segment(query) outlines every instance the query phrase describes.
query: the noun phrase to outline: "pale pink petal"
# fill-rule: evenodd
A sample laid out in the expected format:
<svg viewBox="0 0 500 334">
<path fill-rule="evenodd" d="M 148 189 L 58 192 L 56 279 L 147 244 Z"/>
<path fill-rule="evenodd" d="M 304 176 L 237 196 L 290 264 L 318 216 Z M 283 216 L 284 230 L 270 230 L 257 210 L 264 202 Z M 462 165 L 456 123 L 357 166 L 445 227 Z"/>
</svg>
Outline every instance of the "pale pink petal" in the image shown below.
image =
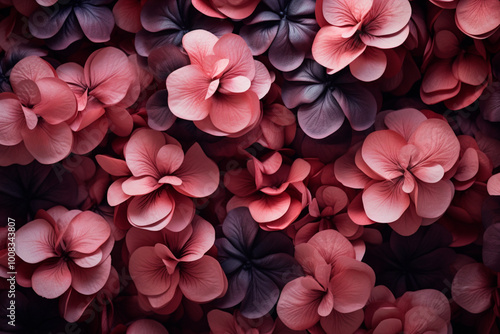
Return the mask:
<svg viewBox="0 0 500 334">
<path fill-rule="evenodd" d="M 353 246 L 347 239 L 338 232 L 334 230 L 325 230 L 315 234 L 308 242 L 308 244 L 316 248 L 320 254 L 328 264 L 335 264 L 337 260 L 341 257 L 348 257 L 354 259 L 355 255 Z"/>
<path fill-rule="evenodd" d="M 202 258 L 193 262 L 186 262 L 181 264 L 181 275 L 179 283 L 179 287 L 183 293 L 185 297 L 192 301 L 200 303 L 207 302 L 221 296 L 227 287 L 227 279 L 218 261 L 212 257 L 204 255 Z"/>
<path fill-rule="evenodd" d="M 470 36 L 478 35 L 482 35 L 495 30 L 500 24 L 500 5 L 498 1 L 490 0 L 484 0 L 480 1 L 476 0 L 462 0 L 458 2 L 456 9 L 456 21 L 462 31 L 463 31 Z"/>
<path fill-rule="evenodd" d="M 37 85 L 34 81 L 30 80 L 23 80 L 16 85 L 16 90 L 14 91 L 20 101 L 26 106 L 33 106 L 37 104 L 41 101 L 40 91 Z"/>
<path fill-rule="evenodd" d="M 369 218 L 377 222 L 384 223 L 390 223 L 395 221 L 401 217 L 410 204 L 410 198 L 408 194 L 404 193 L 401 187 L 396 182 L 396 184 L 391 181 L 385 181 L 381 182 L 377 182 L 365 189 L 362 196 L 363 204 L 366 214 Z"/>
<path fill-rule="evenodd" d="M 289 209 L 287 210 L 285 214 L 278 219 L 270 222 L 262 223 L 259 222 L 260 226 L 263 230 L 271 231 L 282 230 L 286 228 L 298 218 L 304 206 L 299 200 L 292 198 Z"/>
<path fill-rule="evenodd" d="M 96 293 L 103 288 L 107 281 L 109 277 L 111 270 L 111 256 L 108 256 L 107 259 L 97 266 L 90 268 L 82 268 L 70 262 L 70 269 L 72 277 L 71 286 L 77 291 L 85 295 L 90 295 Z"/>
<path fill-rule="evenodd" d="M 427 120 L 426 116 L 416 109 L 412 108 L 406 108 L 390 112 L 385 116 L 384 121 L 385 125 L 390 129 L 400 134 L 404 138 L 408 141 L 413 132 L 414 132 L 423 121 Z"/>
<path fill-rule="evenodd" d="M 229 62 L 223 77 L 225 79 L 233 78 L 239 76 L 243 76 L 251 80 L 253 80 L 255 76 L 255 62 L 250 49 L 242 37 L 233 33 L 229 34 L 226 34 L 220 38 L 218 42 L 214 45 L 213 52 L 219 58 L 228 59 Z"/>
<path fill-rule="evenodd" d="M 103 217 L 91 211 L 85 211 L 80 213 L 72 219 L 66 229 L 63 237 L 68 251 L 74 251 L 88 254 L 93 252 L 103 245 L 104 242 L 109 238 L 111 231 L 109 225 Z"/>
<path fill-rule="evenodd" d="M 0 96 L 0 109 L 2 112 L 0 119 L 0 145 L 12 146 L 20 143 L 23 139 L 21 133 L 22 129 L 26 127 L 26 119 L 20 102 L 14 94 L 8 93 L 2 93 Z"/>
<path fill-rule="evenodd" d="M 356 151 L 353 146 L 347 153 L 336 160 L 334 166 L 335 176 L 339 182 L 348 187 L 358 189 L 362 189 L 369 183 L 371 179 L 358 168 L 355 163 L 355 159 Z"/>
<path fill-rule="evenodd" d="M 447 61 L 435 61 L 428 67 L 425 73 L 422 83 L 421 90 L 426 93 L 430 93 L 438 91 L 454 89 L 459 83 L 458 79 L 453 75 L 451 62 Z"/>
<path fill-rule="evenodd" d="M 442 180 L 436 183 L 430 183 L 418 182 L 415 191 L 415 199 L 416 211 L 418 215 L 424 218 L 437 218 L 443 214 L 449 206 L 454 194 L 454 187 L 450 180 Z"/>
<path fill-rule="evenodd" d="M 42 297 L 52 299 L 60 296 L 71 286 L 72 277 L 66 262 L 61 259 L 54 261 L 43 262 L 34 272 L 31 278 L 33 290 Z"/>
<path fill-rule="evenodd" d="M 176 170 L 175 175 L 182 180 L 182 185 L 175 185 L 174 188 L 182 194 L 192 197 L 204 197 L 210 195 L 217 189 L 219 182 L 219 171 L 217 165 L 210 159 L 205 154 L 198 143 L 196 143 L 185 153 L 184 160 L 178 170 Z"/>
<path fill-rule="evenodd" d="M 94 122 L 102 116 L 106 112 L 101 102 L 92 96 L 87 99 L 85 96 L 85 107 L 77 112 L 76 117 L 73 118 L 70 124 L 73 131 L 79 131 Z M 81 103 L 81 99 L 77 99 L 79 106 Z"/>
<path fill-rule="evenodd" d="M 131 201 L 128 207 L 127 214 L 128 219 L 131 224 L 137 227 L 148 228 L 158 222 L 166 218 L 174 208 L 174 204 L 166 189 L 160 189 L 150 194 L 141 196 L 134 197 Z M 155 230 L 161 229 L 156 226 L 155 225 Z"/>
<path fill-rule="evenodd" d="M 193 232 L 186 244 L 183 247 L 183 256 L 178 260 L 188 262 L 194 261 L 199 259 L 213 246 L 215 239 L 215 231 L 213 226 L 208 222 L 199 216 L 195 216 L 192 223 L 193 228 Z"/>
<path fill-rule="evenodd" d="M 124 155 L 128 166 L 134 176 L 152 176 L 156 177 L 160 176 L 156 164 L 156 160 L 157 154 L 160 149 L 165 143 L 165 138 L 161 132 L 148 129 L 140 129 L 132 134 L 124 149 Z"/>
<path fill-rule="evenodd" d="M 360 39 L 354 38 L 345 38 L 341 36 L 346 32 L 346 28 L 332 26 L 328 26 L 320 29 L 314 40 L 312 48 L 312 55 L 317 62 L 329 69 L 329 75 L 337 72 L 347 66 L 366 50 L 366 46 Z"/>
<path fill-rule="evenodd" d="M 406 144 L 405 139 L 397 133 L 391 130 L 381 130 L 372 133 L 366 138 L 361 149 L 361 154 L 364 162 L 374 171 L 381 176 L 388 180 L 401 176 L 403 175 L 398 164 L 400 151 Z"/>
<path fill-rule="evenodd" d="M 432 165 L 428 166 L 424 165 L 419 165 L 413 168 L 412 167 L 411 173 L 416 177 L 422 181 L 426 182 L 427 183 L 435 183 L 439 181 L 443 178 L 444 174 L 444 170 L 442 166 L 440 165 Z"/>
<path fill-rule="evenodd" d="M 380 36 L 393 34 L 404 28 L 409 22 L 412 12 L 410 2 L 405 0 L 373 0 L 373 5 L 363 21 L 366 22 L 365 31 L 370 34 Z"/>
<path fill-rule="evenodd" d="M 487 183 L 487 187 L 488 193 L 492 196 L 500 196 L 500 173 L 497 173 L 489 178 Z"/>
<path fill-rule="evenodd" d="M 250 90 L 257 94 L 258 98 L 261 99 L 268 93 L 271 87 L 271 84 L 273 81 L 269 72 L 265 65 L 259 61 L 255 60 L 255 75 L 252 81 L 251 85 Z"/>
<path fill-rule="evenodd" d="M 259 199 L 252 202 L 248 205 L 248 207 L 252 216 L 257 222 L 262 223 L 270 222 L 278 219 L 284 215 L 288 210 L 291 203 L 291 199 L 290 195 L 286 193 L 281 194 L 276 196 L 270 196 L 264 195 Z"/>
<path fill-rule="evenodd" d="M 175 203 L 174 210 L 167 217 L 167 219 L 170 219 L 166 228 L 168 230 L 174 232 L 179 232 L 185 229 L 189 224 L 192 220 L 195 214 L 195 207 L 192 199 L 176 192 L 172 196 Z"/>
<path fill-rule="evenodd" d="M 368 82 L 373 81 L 381 77 L 385 71 L 387 64 L 387 58 L 384 51 L 371 47 L 367 47 L 364 52 L 351 62 L 349 66 L 351 72 L 353 76 L 362 81 Z"/>
<path fill-rule="evenodd" d="M 457 180 L 461 182 L 465 182 L 470 180 L 478 174 L 480 166 L 479 163 L 479 156 L 478 151 L 474 148 L 470 147 L 466 149 L 461 158 L 458 162 L 456 166 L 457 169 L 453 177 Z"/>
<path fill-rule="evenodd" d="M 9 80 L 15 92 L 16 88 L 16 85 L 24 80 L 28 80 L 37 81 L 43 78 L 50 77 L 55 77 L 55 71 L 49 63 L 37 56 L 29 56 L 20 60 L 13 68 L 10 74 Z"/>
<path fill-rule="evenodd" d="M 130 258 L 129 266 L 130 274 L 139 292 L 148 295 L 158 295 L 166 291 L 170 286 L 172 279 L 171 275 L 167 274 L 167 269 L 161 258 L 156 255 L 154 247 L 141 247 L 133 252 Z"/>
<path fill-rule="evenodd" d="M 46 259 L 57 256 L 54 250 L 57 236 L 56 235 L 53 226 L 43 219 L 36 219 L 16 230 L 15 242 L 16 246 L 16 254 L 24 261 L 28 263 L 38 263 Z"/>
<path fill-rule="evenodd" d="M 107 197 L 108 204 L 111 206 L 116 206 L 124 202 L 130 198 L 131 196 L 124 193 L 122 186 L 123 182 L 127 180 L 127 178 L 120 178 L 111 184 L 108 190 Z"/>
<path fill-rule="evenodd" d="M 204 63 L 204 60 L 206 57 L 214 54 L 213 50 L 214 46 L 219 39 L 213 34 L 205 30 L 196 30 L 186 33 L 182 40 L 183 46 L 189 57 L 191 64 L 196 65 L 202 67 Z"/>
<path fill-rule="evenodd" d="M 155 178 L 150 176 L 146 176 L 136 177 L 134 176 L 129 178 L 122 183 L 122 189 L 125 194 L 134 196 L 149 194 L 163 185 Z"/>
<path fill-rule="evenodd" d="M 156 159 L 156 165 L 162 176 L 163 175 L 170 175 L 176 171 L 180 167 L 183 162 L 184 158 L 184 153 L 181 147 L 177 145 L 169 144 L 170 145 L 165 145 L 161 147 L 157 154 Z"/>
<path fill-rule="evenodd" d="M 435 314 L 434 310 L 428 308 L 423 306 L 418 306 L 409 310 L 405 315 L 404 330 L 410 332 L 417 332 L 421 331 L 439 333 L 448 333 L 448 322 L 441 318 Z"/>
<path fill-rule="evenodd" d="M 490 68 L 488 63 L 485 59 L 480 56 L 467 53 L 465 53 L 458 56 L 453 63 L 452 68 L 453 73 L 456 78 L 462 82 L 471 85 L 475 86 L 483 84 L 487 77 L 490 72 Z"/>
<path fill-rule="evenodd" d="M 45 122 L 39 122 L 38 125 L 32 130 L 24 129 L 22 133 L 25 145 L 28 150 L 35 158 L 35 159 L 44 164 L 53 164 L 63 159 L 69 155 L 73 141 L 73 135 L 70 128 L 66 123 L 62 123 L 55 125 L 51 125 Z"/>
<path fill-rule="evenodd" d="M 395 33 L 389 35 L 379 36 L 368 34 L 361 34 L 360 37 L 363 42 L 368 46 L 377 48 L 382 49 L 392 49 L 397 47 L 405 42 L 409 34 L 410 30 L 409 26 L 406 27 L 399 31 Z"/>
<path fill-rule="evenodd" d="M 322 11 L 324 17 L 329 24 L 342 27 L 343 26 L 353 26 L 362 21 L 373 5 L 373 0 L 350 1 L 346 0 L 335 0 L 331 1 L 327 1 L 323 2 Z"/>
<path fill-rule="evenodd" d="M 224 132 L 231 133 L 235 133 L 244 129 L 250 124 L 255 115 L 261 114 L 261 108 L 259 100 L 255 93 L 251 91 L 247 91 L 243 93 L 228 95 L 214 95 L 211 100 L 212 104 L 210 112 L 210 120 L 216 128 Z"/>
<path fill-rule="evenodd" d="M 103 155 L 96 155 L 96 159 L 99 165 L 108 173 L 115 176 L 126 176 L 130 175 L 130 170 L 129 170 L 125 161 L 107 156 Z"/>
<path fill-rule="evenodd" d="M 129 334 L 168 334 L 167 329 L 157 321 L 150 319 L 140 319 L 133 322 L 127 329 L 126 333 Z"/>
<path fill-rule="evenodd" d="M 57 124 L 72 119 L 76 113 L 77 109 L 77 104 L 75 96 L 66 83 L 60 79 L 54 78 L 43 78 L 37 82 L 40 92 L 41 102 L 33 107 L 33 111 L 42 117 L 50 124 Z"/>
</svg>

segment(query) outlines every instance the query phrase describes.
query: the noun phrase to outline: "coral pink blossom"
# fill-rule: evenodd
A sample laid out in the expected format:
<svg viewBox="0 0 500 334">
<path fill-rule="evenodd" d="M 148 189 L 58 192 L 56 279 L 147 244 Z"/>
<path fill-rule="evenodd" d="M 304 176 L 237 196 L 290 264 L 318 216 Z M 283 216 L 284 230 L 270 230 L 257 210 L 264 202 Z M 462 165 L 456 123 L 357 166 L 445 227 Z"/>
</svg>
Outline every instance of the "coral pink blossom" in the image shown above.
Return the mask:
<svg viewBox="0 0 500 334">
<path fill-rule="evenodd" d="M 227 279 L 218 261 L 212 257 L 204 254 L 214 245 L 215 237 L 215 231 L 211 224 L 196 215 L 191 224 L 179 232 L 172 232 L 165 229 L 158 232 L 154 232 L 133 228 L 128 231 L 126 238 L 127 248 L 131 254 L 129 265 L 130 274 L 135 283 L 138 291 L 142 296 L 142 302 L 141 306 L 145 309 L 151 309 L 163 314 L 173 313 L 179 305 L 183 296 L 192 301 L 199 303 L 204 303 L 222 296 L 227 290 Z"/>
<path fill-rule="evenodd" d="M 450 126 L 444 120 L 436 118 L 427 119 L 424 114 L 415 109 L 403 109 L 385 114 L 384 122 L 388 129 L 376 131 L 367 136 L 361 146 L 353 147 L 348 154 L 335 161 L 335 175 L 339 181 L 347 187 L 365 189 L 351 202 L 348 213 L 356 224 L 365 225 L 375 222 L 388 223 L 397 232 L 404 235 L 413 234 L 422 223 L 431 223 L 444 214 L 450 204 L 454 194 L 453 184 L 445 175 L 454 165 L 459 156 L 460 144 Z"/>
<path fill-rule="evenodd" d="M 251 15 L 261 0 L 192 0 L 192 3 L 195 8 L 205 15 L 212 17 L 219 18 L 225 18 L 227 17 L 236 20 L 240 20 L 245 18 Z"/>
<path fill-rule="evenodd" d="M 240 168 L 232 170 L 226 173 L 224 179 L 225 186 L 235 195 L 227 204 L 227 211 L 243 206 L 248 207 L 252 218 L 259 223 L 260 227 L 266 230 L 282 230 L 292 223 L 299 215 L 303 208 L 310 202 L 310 194 L 304 184 L 304 180 L 308 175 L 311 169 L 310 164 L 302 159 L 297 159 L 293 162 L 277 151 L 266 155 L 262 160 L 252 157 L 247 163 L 247 168 Z"/>
<path fill-rule="evenodd" d="M 262 115 L 259 99 L 263 98 L 270 89 L 271 79 L 269 72 L 263 64 L 253 59 L 251 51 L 245 42 L 239 35 L 227 34 L 219 38 L 206 30 L 196 30 L 186 34 L 182 39 L 183 46 L 189 56 L 191 64 L 176 70 L 167 77 L 168 104 L 172 113 L 179 118 L 195 121 L 195 125 L 203 131 L 218 136 L 239 136 L 253 128 L 258 122 Z"/>
<path fill-rule="evenodd" d="M 28 163 L 34 158 L 44 164 L 56 163 L 69 155 L 73 141 L 70 127 L 65 123 L 72 119 L 76 112 L 76 100 L 67 84 L 57 77 L 54 69 L 47 62 L 36 56 L 29 56 L 18 62 L 11 71 L 10 80 L 14 93 L 0 93 L 0 144 L 13 149 L 7 154 L 12 155 L 13 162 L 19 162 Z M 30 155 L 32 156 L 31 160 L 23 158 Z"/>
<path fill-rule="evenodd" d="M 157 231 L 165 227 L 173 231 L 179 231 L 185 228 L 194 216 L 194 205 L 190 197 L 204 197 L 213 193 L 217 188 L 219 181 L 219 172 L 215 163 L 208 158 L 196 142 L 185 154 L 179 142 L 173 138 L 160 132 L 143 128 L 134 132 L 122 151 L 126 161 L 102 155 L 96 157 L 101 167 L 110 174 L 119 177 L 108 189 L 108 203 L 112 206 L 116 206 L 130 199 L 128 204 L 127 215 L 129 223 L 136 227 Z"/>
<path fill-rule="evenodd" d="M 433 333 L 446 334 L 451 333 L 450 318 L 451 318 L 450 305 L 445 295 L 439 291 L 431 289 L 426 289 L 415 291 L 409 291 L 396 300 L 389 289 L 381 284 L 373 289 L 371 296 L 365 310 L 365 323 L 367 330 L 358 333 L 376 334 L 381 333 L 387 334 L 410 333 Z"/>
<path fill-rule="evenodd" d="M 363 321 L 363 308 L 367 302 L 375 282 L 375 275 L 372 269 L 366 264 L 356 260 L 354 248 L 349 241 L 338 232 L 333 230 L 324 230 L 316 234 L 306 243 L 295 246 L 295 257 L 304 269 L 306 276 L 298 278 L 288 283 L 282 291 L 277 308 L 278 315 L 285 325 L 294 330 L 303 330 L 311 328 L 319 323 L 320 328 L 328 334 L 339 333 L 353 333 Z"/>
<path fill-rule="evenodd" d="M 111 259 L 110 254 L 114 241 L 110 234 L 110 228 L 106 220 L 99 215 L 90 211 L 68 210 L 61 206 L 57 206 L 45 211 L 40 210 L 35 219 L 22 227 L 16 233 L 16 253 L 24 262 L 33 265 L 33 273 L 19 273 L 30 279 L 33 290 L 39 295 L 46 298 L 57 298 L 71 288 L 84 295 L 93 295 L 103 287 L 109 278 L 111 267 Z"/>
<path fill-rule="evenodd" d="M 84 67 L 72 62 L 63 64 L 57 68 L 57 73 L 62 80 L 66 81 L 72 90 L 78 102 L 78 113 L 69 125 L 75 133 L 75 143 L 72 151 L 79 154 L 87 153 L 98 145 L 108 130 L 108 123 L 120 127 L 125 127 L 130 129 L 123 134 L 118 135 L 127 135 L 131 132 L 133 123 L 132 118 L 120 103 L 125 99 L 136 81 L 137 73 L 124 52 L 113 47 L 107 47 L 96 51 L 89 56 Z M 98 139 L 94 140 L 88 132 L 99 133 Z M 131 103 L 127 101 L 125 107 L 135 102 L 136 96 Z M 81 145 L 80 141 L 86 141 Z"/>
<path fill-rule="evenodd" d="M 408 23 L 411 16 L 411 7 L 408 0 L 364 0 L 360 1 L 346 0 L 323 0 L 316 3 L 316 16 L 319 23 L 322 27 L 316 36 L 312 48 L 312 54 L 316 61 L 329 69 L 328 73 L 332 74 L 339 71 L 348 65 L 352 74 L 361 81 L 372 81 L 381 77 L 386 69 L 388 60 L 383 50 L 394 48 L 404 43 L 409 33 Z"/>
<path fill-rule="evenodd" d="M 493 196 L 500 196 L 500 173 L 498 173 L 489 178 L 487 184 L 487 189 L 489 194 Z"/>
</svg>

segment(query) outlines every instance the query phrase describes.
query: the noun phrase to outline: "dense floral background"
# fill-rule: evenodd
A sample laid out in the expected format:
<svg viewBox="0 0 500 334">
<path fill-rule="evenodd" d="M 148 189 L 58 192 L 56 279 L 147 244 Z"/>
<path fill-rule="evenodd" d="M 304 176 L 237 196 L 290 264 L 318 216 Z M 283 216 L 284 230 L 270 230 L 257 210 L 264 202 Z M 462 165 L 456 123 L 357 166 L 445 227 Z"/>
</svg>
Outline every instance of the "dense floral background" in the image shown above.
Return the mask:
<svg viewBox="0 0 500 334">
<path fill-rule="evenodd" d="M 153 334 L 184 333 L 242 334 L 400 334 L 500 333 L 500 0 L 0 0 L 0 333 L 58 333 Z M 15 303 L 15 322 L 10 306 Z"/>
</svg>

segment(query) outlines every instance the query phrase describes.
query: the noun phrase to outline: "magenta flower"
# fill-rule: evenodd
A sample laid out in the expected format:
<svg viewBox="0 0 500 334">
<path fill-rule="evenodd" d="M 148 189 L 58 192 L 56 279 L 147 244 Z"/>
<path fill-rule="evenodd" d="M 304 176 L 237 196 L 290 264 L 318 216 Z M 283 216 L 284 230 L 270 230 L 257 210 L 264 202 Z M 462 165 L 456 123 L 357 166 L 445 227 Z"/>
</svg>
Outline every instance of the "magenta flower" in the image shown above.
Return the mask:
<svg viewBox="0 0 500 334">
<path fill-rule="evenodd" d="M 212 257 L 204 254 L 213 246 L 215 239 L 215 231 L 211 224 L 196 215 L 191 224 L 179 232 L 173 232 L 166 229 L 154 232 L 132 228 L 127 234 L 126 241 L 128 250 L 131 255 L 129 265 L 130 274 L 144 303 L 145 307 L 166 314 L 174 312 L 180 304 L 183 296 L 192 301 L 199 303 L 204 303 L 224 295 L 228 285 L 226 277 L 218 261 Z"/>
<path fill-rule="evenodd" d="M 220 136 L 239 136 L 251 130 L 260 120 L 262 113 L 259 100 L 264 97 L 270 88 L 271 82 L 270 74 L 263 64 L 254 60 L 250 50 L 242 38 L 233 34 L 227 34 L 220 38 L 207 31 L 197 30 L 184 35 L 183 46 L 189 56 L 191 64 L 183 67 L 171 73 L 167 78 L 168 102 L 171 112 L 177 117 L 194 121 L 197 127 L 210 134 Z"/>
<path fill-rule="evenodd" d="M 409 33 L 408 23 L 411 16 L 411 7 L 408 0 L 364 0 L 360 1 L 348 0 L 323 0 L 316 3 L 316 16 L 321 28 L 313 42 L 312 51 L 313 56 L 316 61 L 329 69 L 329 74 L 334 74 L 348 65 L 352 74 L 358 79 L 364 81 L 372 81 L 381 77 L 386 69 L 388 59 L 383 50 L 394 48 L 404 43 Z"/>
<path fill-rule="evenodd" d="M 102 168 L 110 174 L 119 177 L 108 189 L 108 203 L 112 206 L 116 206 L 130 199 L 128 204 L 127 215 L 128 220 L 133 226 L 150 230 L 158 231 L 166 227 L 173 231 L 179 231 L 185 228 L 193 218 L 194 212 L 194 205 L 190 197 L 204 197 L 213 193 L 217 188 L 219 181 L 219 172 L 217 167 L 203 152 L 200 146 L 196 143 L 184 154 L 180 144 L 173 138 L 165 134 L 148 129 L 140 129 L 133 133 L 123 150 L 125 161 L 102 155 L 95 157 Z"/>
<path fill-rule="evenodd" d="M 326 230 L 317 233 L 306 243 L 295 246 L 295 257 L 302 266 L 306 275 L 289 282 L 282 291 L 277 308 L 278 315 L 285 325 L 294 330 L 302 330 L 309 329 L 317 325 L 321 331 L 331 334 L 339 332 L 344 333 L 353 333 L 363 321 L 363 308 L 367 302 L 375 282 L 375 274 L 369 266 L 356 260 L 354 248 L 349 241 L 338 232 L 333 230 Z"/>
<path fill-rule="evenodd" d="M 10 80 L 14 93 L 0 93 L 0 146 L 6 146 L 10 149 L 8 162 L 26 164 L 31 162 L 33 158 L 44 164 L 56 163 L 69 155 L 73 141 L 72 131 L 66 122 L 71 120 L 75 116 L 76 110 L 76 99 L 67 84 L 57 77 L 54 69 L 47 62 L 36 56 L 29 56 L 17 63 L 11 71 Z"/>
<path fill-rule="evenodd" d="M 335 176 L 344 186 L 365 190 L 350 203 L 349 215 L 357 224 L 364 225 L 375 222 L 389 223 L 392 228 L 402 235 L 414 234 L 425 218 L 427 224 L 443 215 L 450 204 L 454 194 L 454 186 L 445 175 L 454 165 L 459 156 L 460 144 L 450 126 L 443 120 L 434 118 L 429 119 L 416 109 L 402 109 L 385 114 L 384 122 L 388 129 L 373 132 L 365 139 L 361 146 L 355 146 L 345 155 L 335 162 Z"/>
<path fill-rule="evenodd" d="M 40 211 L 34 220 L 20 228 L 16 233 L 16 253 L 24 262 L 34 265 L 33 272 L 20 274 L 31 281 L 32 288 L 39 295 L 46 298 L 57 298 L 71 288 L 84 295 L 94 294 L 104 286 L 110 274 L 111 266 L 111 260 L 110 253 L 114 243 L 108 223 L 99 215 L 90 211 L 68 210 L 61 206 L 57 206 L 45 211 Z"/>
</svg>

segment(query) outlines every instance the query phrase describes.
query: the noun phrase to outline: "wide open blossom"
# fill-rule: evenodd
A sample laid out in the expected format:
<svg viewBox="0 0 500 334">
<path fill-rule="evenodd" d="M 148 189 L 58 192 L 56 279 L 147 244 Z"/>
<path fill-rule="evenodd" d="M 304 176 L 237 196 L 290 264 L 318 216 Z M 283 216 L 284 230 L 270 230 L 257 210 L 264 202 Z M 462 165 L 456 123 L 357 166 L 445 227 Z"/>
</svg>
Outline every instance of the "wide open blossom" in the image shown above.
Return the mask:
<svg viewBox="0 0 500 334">
<path fill-rule="evenodd" d="M 453 131 L 446 121 L 438 118 L 428 118 L 418 110 L 409 108 L 390 112 L 385 115 L 384 124 L 389 129 L 376 131 L 367 136 L 363 143 L 352 147 L 348 153 L 335 162 L 335 176 L 345 186 L 357 189 L 365 189 L 350 204 L 348 212 L 352 220 L 361 226 L 375 223 L 389 223 L 392 228 L 402 235 L 412 235 L 421 224 L 430 224 L 442 215 L 450 204 L 454 194 L 453 183 L 444 174 L 453 167 L 459 156 L 460 144 Z"/>
<path fill-rule="evenodd" d="M 228 171 L 224 177 L 224 184 L 230 192 L 234 194 L 227 204 L 228 211 L 241 206 L 248 207 L 252 218 L 259 223 L 260 227 L 265 230 L 282 230 L 292 223 L 300 214 L 302 210 L 310 201 L 310 194 L 303 181 L 308 175 L 311 169 L 310 163 L 302 159 L 297 159 L 292 162 L 290 159 L 278 152 L 271 152 L 260 160 L 252 156 L 247 162 L 247 168 L 239 168 Z"/>
<path fill-rule="evenodd" d="M 142 308 L 146 310 L 154 310 L 162 314 L 169 314 L 175 311 L 181 302 L 183 296 L 197 303 L 204 303 L 222 296 L 226 292 L 228 285 L 226 277 L 218 261 L 209 255 L 205 255 L 214 244 L 215 238 L 215 231 L 212 225 L 200 217 L 195 216 L 191 224 L 179 232 L 173 232 L 166 229 L 156 232 L 148 231 L 135 228 L 130 229 L 126 237 L 127 249 L 131 255 L 129 265 L 130 274 L 140 294 L 139 302 Z"/>
<path fill-rule="evenodd" d="M 193 0 L 193 6 L 198 10 L 205 15 L 216 18 L 224 18 L 228 17 L 234 20 L 240 20 L 250 16 L 257 6 L 261 0 Z"/>
<path fill-rule="evenodd" d="M 205 30 L 197 30 L 188 33 L 183 38 L 183 46 L 189 56 L 191 64 L 183 67 L 171 73 L 167 78 L 168 102 L 171 112 L 176 116 L 183 119 L 194 121 L 196 126 L 203 131 L 216 136 L 239 136 L 251 130 L 260 121 L 262 114 L 261 106 L 259 100 L 265 96 L 269 90 L 272 82 L 269 72 L 262 63 L 253 59 L 251 52 L 244 40 L 240 36 L 233 34 L 227 34 L 220 38 Z"/>
<path fill-rule="evenodd" d="M 258 55 L 262 54 L 268 50 L 268 54 L 269 62 L 275 67 L 281 71 L 290 71 L 298 68 L 310 51 L 314 37 L 319 28 L 314 17 L 315 7 L 315 2 L 312 0 L 288 0 L 284 1 L 264 0 L 253 15 L 243 22 L 246 24 L 240 29 L 240 34 L 248 44 L 254 55 Z"/>
<path fill-rule="evenodd" d="M 191 0 L 147 0 L 142 9 L 140 15 L 140 19 L 143 29 L 136 34 L 135 41 L 135 47 L 139 55 L 146 57 L 156 48 L 166 45 L 170 45 L 181 46 L 183 36 L 188 32 L 193 30 L 202 29 L 207 30 L 219 37 L 233 31 L 233 26 L 230 21 L 208 17 L 202 14 L 192 6 Z"/>
<path fill-rule="evenodd" d="M 112 11 L 106 6 L 113 0 L 91 0 L 69 1 L 37 1 L 42 5 L 30 15 L 29 22 L 29 29 L 31 34 L 40 39 L 47 39 L 46 43 L 51 49 L 60 50 L 67 48 L 69 45 L 85 36 L 91 41 L 95 43 L 102 43 L 110 40 L 110 36 L 115 23 Z"/>
<path fill-rule="evenodd" d="M 219 172 L 215 163 L 208 158 L 196 142 L 185 154 L 179 142 L 168 135 L 152 130 L 142 128 L 133 133 L 123 150 L 125 161 L 98 154 L 96 158 L 101 167 L 110 174 L 119 177 L 108 189 L 108 203 L 112 206 L 118 205 L 128 200 L 127 217 L 132 226 L 157 231 L 165 227 L 173 231 L 179 231 L 185 228 L 194 217 L 194 205 L 190 197 L 204 197 L 213 193 L 217 188 L 219 181 Z"/>
<path fill-rule="evenodd" d="M 423 79 L 420 88 L 420 95 L 423 102 L 427 104 L 435 104 L 443 101 L 448 109 L 458 110 L 466 107 L 473 103 L 483 92 L 491 78 L 491 67 L 485 47 L 482 41 L 471 38 L 465 35 L 456 27 L 453 17 L 453 13 L 449 11 L 444 11 L 434 18 L 432 27 L 434 35 L 429 44 L 424 55 Z"/>
<path fill-rule="evenodd" d="M 114 244 L 114 240 L 110 234 L 110 228 L 105 219 L 95 213 L 88 211 L 73 210 L 69 211 L 60 205 L 46 211 L 40 210 L 34 220 L 19 229 L 16 233 L 16 252 L 20 259 L 27 263 L 32 265 L 32 272 L 20 272 L 19 275 L 30 281 L 30 285 L 37 294 L 46 298 L 57 298 L 71 288 L 84 295 L 94 294 L 104 286 L 110 274 L 111 266 L 111 260 L 110 253 Z"/>
<path fill-rule="evenodd" d="M 369 266 L 356 260 L 354 248 L 349 241 L 338 232 L 333 230 L 324 230 L 314 235 L 308 242 L 295 246 L 295 257 L 303 268 L 306 275 L 291 281 L 283 289 L 278 303 L 277 310 L 278 315 L 285 325 L 294 330 L 303 330 L 318 327 L 314 332 L 324 332 L 328 334 L 341 333 L 353 333 L 363 321 L 363 308 L 367 302 L 375 282 L 375 274 Z"/>
<path fill-rule="evenodd" d="M 280 291 L 287 282 L 303 274 L 299 265 L 293 257 L 293 242 L 282 232 L 269 232 L 259 229 L 258 223 L 253 220 L 247 208 L 237 208 L 230 211 L 222 225 L 224 237 L 216 240 L 219 261 L 228 278 L 228 290 L 224 297 L 216 302 L 216 306 L 220 308 L 229 308 L 241 303 L 239 310 L 242 316 L 253 319 L 259 318 L 270 312 L 277 302 Z"/>
<path fill-rule="evenodd" d="M 437 290 L 429 289 L 425 289 L 412 292 L 407 292 L 402 296 L 396 299 L 388 289 L 382 285 L 378 285 L 373 290 L 365 310 L 365 325 L 368 330 L 361 330 L 355 333 L 364 334 L 375 334 L 382 333 L 387 334 L 410 333 L 428 333 L 451 334 L 452 332 L 450 324 L 451 314 L 449 301 L 444 294 Z"/>
<path fill-rule="evenodd" d="M 374 123 L 377 110 L 377 103 L 372 93 L 361 85 L 348 73 L 344 72 L 328 76 L 326 69 L 313 60 L 307 59 L 298 69 L 288 73 L 284 73 L 284 82 L 282 95 L 285 105 L 289 108 L 298 108 L 297 116 L 300 127 L 309 137 L 316 139 L 322 139 L 336 132 L 342 125 L 347 117 L 352 128 L 357 131 L 367 130 Z"/>
<path fill-rule="evenodd" d="M 411 7 L 408 0 L 364 0 L 360 1 L 342 0 L 322 0 L 316 2 L 316 17 L 321 27 L 313 42 L 312 51 L 313 56 L 316 61 L 329 69 L 329 74 L 335 73 L 348 65 L 352 74 L 361 81 L 372 81 L 381 77 L 386 68 L 388 60 L 383 50 L 394 48 L 404 43 L 409 33 L 408 23 L 411 16 Z"/>
<path fill-rule="evenodd" d="M 73 141 L 73 136 L 70 128 L 66 122 L 71 120 L 75 115 L 77 103 L 75 97 L 66 83 L 57 77 L 56 72 L 50 64 L 36 56 L 29 56 L 18 62 L 11 71 L 10 82 L 14 93 L 0 93 L 0 146 L 5 146 L 7 161 L 3 160 L 6 164 L 15 163 L 26 164 L 35 159 L 44 164 L 56 163 L 69 155 Z"/>
</svg>

